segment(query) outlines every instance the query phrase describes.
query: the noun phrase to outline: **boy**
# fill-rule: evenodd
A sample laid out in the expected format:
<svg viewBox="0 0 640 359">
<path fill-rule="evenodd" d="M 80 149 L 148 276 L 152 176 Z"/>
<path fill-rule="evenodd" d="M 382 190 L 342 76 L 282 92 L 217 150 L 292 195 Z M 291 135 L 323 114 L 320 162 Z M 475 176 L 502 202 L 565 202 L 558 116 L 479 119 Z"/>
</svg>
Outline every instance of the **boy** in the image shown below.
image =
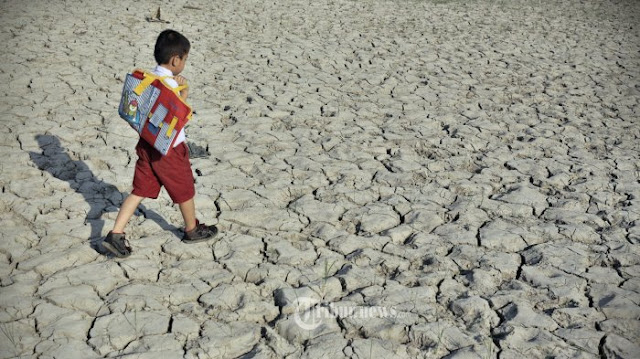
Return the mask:
<svg viewBox="0 0 640 359">
<path fill-rule="evenodd" d="M 103 247 L 113 254 L 119 257 L 126 257 L 130 255 L 132 250 L 125 236 L 124 228 L 143 198 L 157 198 L 162 186 L 166 188 L 173 202 L 178 204 L 185 223 L 184 235 L 182 241 L 186 243 L 193 243 L 203 241 L 215 237 L 218 232 L 217 227 L 204 225 L 196 219 L 194 198 L 195 194 L 194 182 L 184 130 L 178 134 L 173 148 L 164 157 L 151 145 L 141 138 L 135 148 L 139 158 L 136 163 L 133 184 L 133 190 L 123 203 L 117 217 L 113 228 L 103 242 Z M 165 30 L 158 36 L 154 51 L 154 58 L 158 64 L 152 73 L 159 76 L 176 76 L 172 79 L 168 78 L 165 82 L 175 88 L 181 85 L 186 85 L 186 79 L 179 75 L 184 69 L 190 49 L 190 43 L 186 37 L 173 30 Z M 180 91 L 180 97 L 186 101 L 188 91 L 188 87 Z"/>
</svg>

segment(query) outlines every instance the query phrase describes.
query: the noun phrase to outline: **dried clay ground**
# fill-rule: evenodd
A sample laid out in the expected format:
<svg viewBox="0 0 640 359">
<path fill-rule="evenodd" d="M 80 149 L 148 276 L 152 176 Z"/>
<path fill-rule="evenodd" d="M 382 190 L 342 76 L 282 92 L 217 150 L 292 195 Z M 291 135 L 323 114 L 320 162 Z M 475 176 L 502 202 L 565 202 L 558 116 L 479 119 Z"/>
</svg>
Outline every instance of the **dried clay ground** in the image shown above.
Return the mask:
<svg viewBox="0 0 640 359">
<path fill-rule="evenodd" d="M 415 0 L 311 1 L 4 1 L 0 1 L 0 69 L 2 118 L 0 136 L 0 358 L 631 358 L 638 357 L 640 330 L 640 1 L 419 1 Z M 126 260 L 106 256 L 99 243 L 112 226 L 120 204 L 131 189 L 137 136 L 116 114 L 124 75 L 135 67 L 152 68 L 154 38 L 165 28 L 174 28 L 191 39 L 192 48 L 184 75 L 189 79 L 195 115 L 187 130 L 188 141 L 209 156 L 191 159 L 196 179 L 198 217 L 221 228 L 219 240 L 189 245 L 180 242 L 182 218 L 164 190 L 157 200 L 145 200 L 126 230 L 135 252 Z"/>
</svg>

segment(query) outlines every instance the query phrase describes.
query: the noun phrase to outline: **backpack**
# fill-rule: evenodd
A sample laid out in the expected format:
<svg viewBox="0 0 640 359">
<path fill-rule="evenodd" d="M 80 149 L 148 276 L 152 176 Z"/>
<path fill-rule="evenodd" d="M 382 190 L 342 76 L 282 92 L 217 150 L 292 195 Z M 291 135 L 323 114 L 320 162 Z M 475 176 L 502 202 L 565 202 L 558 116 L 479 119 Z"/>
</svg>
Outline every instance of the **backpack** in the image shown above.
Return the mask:
<svg viewBox="0 0 640 359">
<path fill-rule="evenodd" d="M 166 155 L 173 145 L 177 136 L 192 116 L 192 108 L 185 103 L 178 93 L 187 85 L 174 88 L 164 82 L 166 78 L 136 69 L 133 73 L 127 74 L 123 88 L 119 109 L 119 115 L 146 141 L 162 154 Z"/>
</svg>

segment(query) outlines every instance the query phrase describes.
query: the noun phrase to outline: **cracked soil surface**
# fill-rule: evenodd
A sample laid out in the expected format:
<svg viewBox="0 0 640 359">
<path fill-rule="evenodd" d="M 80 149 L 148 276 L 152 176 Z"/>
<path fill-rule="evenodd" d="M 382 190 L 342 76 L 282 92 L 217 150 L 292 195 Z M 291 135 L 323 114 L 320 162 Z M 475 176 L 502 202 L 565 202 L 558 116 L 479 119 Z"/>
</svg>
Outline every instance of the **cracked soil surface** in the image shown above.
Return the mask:
<svg viewBox="0 0 640 359">
<path fill-rule="evenodd" d="M 171 23 L 145 21 L 159 6 L 155 1 L 0 1 L 2 106 L 0 157 L 0 358 L 631 358 L 640 356 L 640 2 L 629 0 L 508 1 L 326 0 L 312 1 L 162 1 L 161 18 Z M 169 26 L 189 37 L 193 45 L 184 75 L 191 81 L 190 101 L 197 113 L 187 129 L 188 141 L 210 154 L 193 160 L 199 217 L 223 231 L 219 241 L 189 245 L 180 243 L 181 215 L 164 191 L 158 200 L 146 200 L 126 229 L 135 253 L 124 260 L 101 255 L 100 240 L 112 226 L 121 202 L 131 188 L 137 135 L 116 115 L 124 74 L 136 67 L 153 68 L 152 46 L 158 33 Z M 300 323 L 303 318 L 315 320 L 308 329 Z"/>
</svg>

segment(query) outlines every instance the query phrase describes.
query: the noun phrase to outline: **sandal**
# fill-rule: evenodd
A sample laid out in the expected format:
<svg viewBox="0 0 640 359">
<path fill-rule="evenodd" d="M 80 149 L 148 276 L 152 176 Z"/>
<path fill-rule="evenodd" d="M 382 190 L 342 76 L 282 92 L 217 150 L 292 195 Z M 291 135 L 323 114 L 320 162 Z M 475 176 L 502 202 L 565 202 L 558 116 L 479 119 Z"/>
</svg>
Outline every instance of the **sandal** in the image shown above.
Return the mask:
<svg viewBox="0 0 640 359">
<path fill-rule="evenodd" d="M 118 257 L 123 258 L 127 257 L 131 255 L 132 249 L 124 233 L 113 233 L 110 231 L 104 240 L 102 246 L 114 255 Z"/>
<path fill-rule="evenodd" d="M 218 234 L 218 230 L 215 225 L 208 226 L 204 224 L 197 221 L 196 226 L 193 230 L 189 231 L 185 231 L 182 241 L 185 243 L 196 243 L 200 242 L 214 238 Z"/>
</svg>

